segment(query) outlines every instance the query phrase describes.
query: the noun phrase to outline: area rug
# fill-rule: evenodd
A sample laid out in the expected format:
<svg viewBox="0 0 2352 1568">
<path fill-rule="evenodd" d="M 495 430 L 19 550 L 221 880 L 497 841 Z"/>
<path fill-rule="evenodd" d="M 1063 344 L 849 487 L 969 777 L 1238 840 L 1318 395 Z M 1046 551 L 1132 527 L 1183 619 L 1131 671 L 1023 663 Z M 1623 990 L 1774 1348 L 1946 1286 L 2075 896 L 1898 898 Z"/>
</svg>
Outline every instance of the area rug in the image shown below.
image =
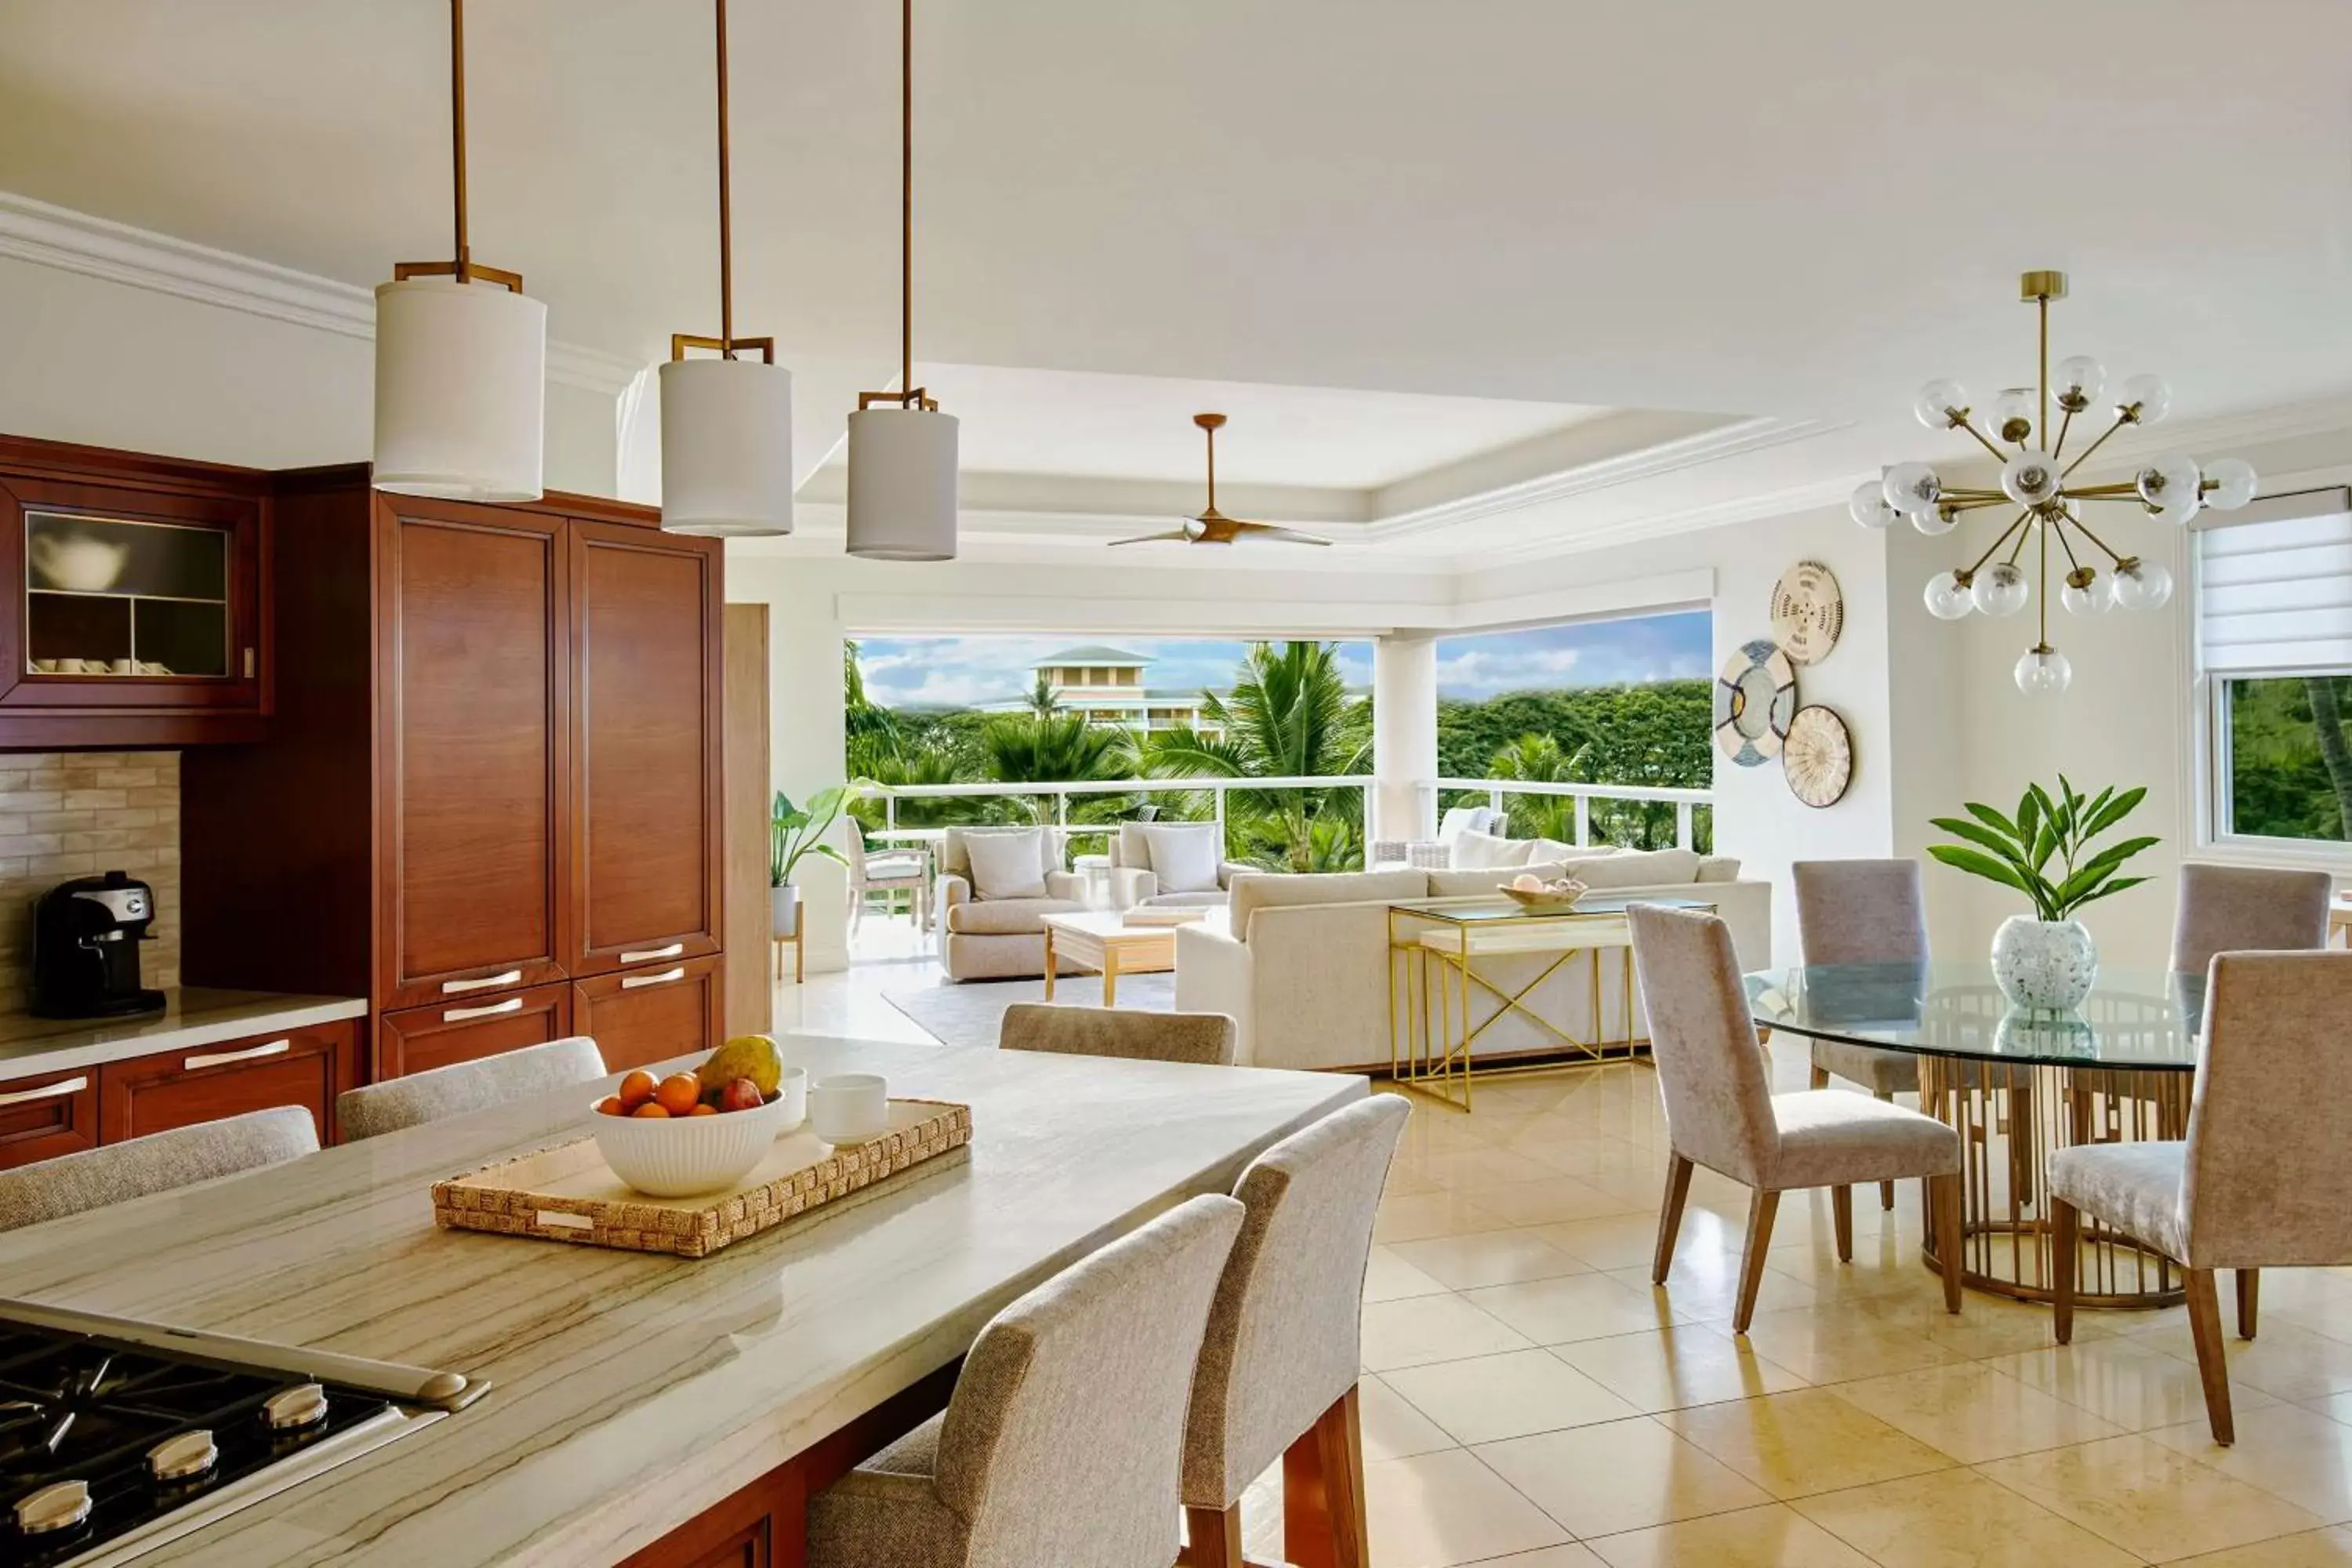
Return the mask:
<svg viewBox="0 0 2352 1568">
<path fill-rule="evenodd" d="M 945 1045 L 994 1047 L 1003 1014 L 1013 1004 L 1044 1002 L 1042 978 L 947 984 L 885 992 L 883 999 Z M 1118 1005 L 1124 1010 L 1174 1011 L 1173 974 L 1166 972 L 1120 975 L 1118 987 Z M 1097 974 L 1067 976 L 1057 981 L 1055 1005 L 1100 1005 L 1101 982 Z"/>
</svg>

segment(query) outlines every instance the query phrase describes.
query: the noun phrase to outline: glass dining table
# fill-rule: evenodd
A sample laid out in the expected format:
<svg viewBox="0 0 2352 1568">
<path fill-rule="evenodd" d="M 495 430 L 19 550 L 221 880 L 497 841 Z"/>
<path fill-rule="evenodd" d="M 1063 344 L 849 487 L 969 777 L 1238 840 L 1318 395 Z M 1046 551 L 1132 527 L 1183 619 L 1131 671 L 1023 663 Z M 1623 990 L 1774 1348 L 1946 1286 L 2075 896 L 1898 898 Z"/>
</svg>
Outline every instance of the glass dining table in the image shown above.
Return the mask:
<svg viewBox="0 0 2352 1568">
<path fill-rule="evenodd" d="M 2044 1174 L 2051 1152 L 2082 1143 L 2184 1138 L 2202 1017 L 2204 976 L 2105 968 L 2083 1005 L 2065 1012 L 2014 1007 L 1996 986 L 1990 962 L 1933 960 L 1920 963 L 1832 965 L 1759 972 L 1745 978 L 1755 1022 L 1774 1032 L 1905 1053 L 1918 1058 L 1921 1109 L 1956 1129 L 1963 1142 L 1964 1280 L 1976 1288 L 2030 1301 L 2053 1299 L 2054 1261 Z M 2086 1229 L 2078 1256 L 2078 1306 L 2152 1309 L 2182 1300 L 2180 1272 L 2168 1260 L 2117 1234 Z M 1927 1264 L 1937 1267 L 1932 1237 L 1922 1244 Z"/>
</svg>

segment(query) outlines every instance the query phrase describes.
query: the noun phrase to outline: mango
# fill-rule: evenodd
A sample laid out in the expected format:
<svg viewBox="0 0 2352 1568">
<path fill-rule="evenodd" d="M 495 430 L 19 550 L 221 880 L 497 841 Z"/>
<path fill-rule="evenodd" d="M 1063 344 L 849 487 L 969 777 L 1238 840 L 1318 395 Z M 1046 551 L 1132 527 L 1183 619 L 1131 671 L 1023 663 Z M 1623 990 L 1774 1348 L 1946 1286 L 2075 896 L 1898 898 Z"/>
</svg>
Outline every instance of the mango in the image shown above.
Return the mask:
<svg viewBox="0 0 2352 1568">
<path fill-rule="evenodd" d="M 780 1049 L 772 1037 L 757 1034 L 730 1037 L 694 1070 L 706 1097 L 714 1095 L 734 1079 L 747 1079 L 756 1085 L 763 1098 L 773 1096 L 778 1090 L 784 1064 Z"/>
</svg>

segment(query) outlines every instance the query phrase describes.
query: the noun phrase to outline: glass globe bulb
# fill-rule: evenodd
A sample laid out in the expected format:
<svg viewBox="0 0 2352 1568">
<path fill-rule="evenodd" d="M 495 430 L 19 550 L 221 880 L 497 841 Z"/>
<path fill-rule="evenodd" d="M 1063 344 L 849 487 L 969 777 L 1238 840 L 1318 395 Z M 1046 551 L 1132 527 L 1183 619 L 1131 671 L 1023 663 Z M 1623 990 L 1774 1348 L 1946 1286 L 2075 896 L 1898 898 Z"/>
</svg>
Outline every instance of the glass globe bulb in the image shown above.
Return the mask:
<svg viewBox="0 0 2352 1568">
<path fill-rule="evenodd" d="M 1960 582 L 1956 571 L 1947 571 L 1930 579 L 1923 592 L 1926 607 L 1938 619 L 1954 620 L 1966 616 L 1975 606 L 1970 588 Z"/>
<path fill-rule="evenodd" d="M 2053 395 L 2062 407 L 2075 413 L 2083 412 L 2098 400 L 2104 389 L 2106 373 L 2101 363 L 2087 354 L 2066 358 L 2058 366 Z"/>
<path fill-rule="evenodd" d="M 2204 493 L 2205 504 L 2221 510 L 2235 510 L 2254 499 L 2258 487 L 2257 474 L 2252 466 L 2239 458 L 2223 458 L 2206 465 L 2204 478 L 2213 488 Z"/>
<path fill-rule="evenodd" d="M 2020 690 L 2029 696 L 2053 696 L 2065 692 L 2071 681 L 2071 665 L 2064 656 L 2053 648 L 2040 647 L 2027 651 L 2017 662 L 2012 675 Z"/>
<path fill-rule="evenodd" d="M 1885 470 L 1883 480 L 1883 493 L 1888 503 L 1899 510 L 1911 515 L 1931 510 L 1941 495 L 1941 483 L 1934 469 L 1927 463 L 1910 462 L 1896 465 Z"/>
<path fill-rule="evenodd" d="M 2171 573 L 2160 563 L 2137 561 L 2117 568 L 2113 578 L 2112 598 L 2116 607 L 2126 610 L 2150 610 L 2159 608 L 2168 602 L 2173 587 Z"/>
<path fill-rule="evenodd" d="M 2070 579 L 2061 590 L 2060 598 L 2063 607 L 2073 615 L 2087 617 L 2098 617 L 2113 607 L 2111 582 L 2087 568 L 2088 580 L 2080 587 Z"/>
<path fill-rule="evenodd" d="M 1971 592 L 1976 608 L 1990 616 L 2001 617 L 2015 614 L 2025 606 L 2031 596 L 2031 586 L 2024 572 L 2014 563 L 2003 562 L 1981 569 L 1975 575 Z"/>
<path fill-rule="evenodd" d="M 1849 504 L 1850 513 L 1855 521 L 1865 528 L 1881 531 L 1890 526 L 1900 513 L 1885 500 L 1882 481 L 1865 481 L 1852 493 Z"/>
<path fill-rule="evenodd" d="M 2000 479 L 2001 489 L 2012 500 L 2022 506 L 2037 506 L 2054 499 L 2060 488 L 2063 479 L 2057 466 L 2042 451 L 2029 449 L 2010 459 L 2004 466 Z"/>
<path fill-rule="evenodd" d="M 1925 384 L 1915 397 L 1914 413 L 1920 422 L 1931 429 L 1942 430 L 1954 426 L 1954 413 L 1964 413 L 1969 406 L 1967 394 L 1960 383 L 1948 379 L 1937 379 Z"/>
<path fill-rule="evenodd" d="M 2151 426 L 2162 419 L 2169 410 L 2171 394 L 2168 384 L 2159 376 L 2144 374 L 2127 378 L 2117 391 L 2116 402 L 2119 415 L 2137 408 L 2132 417 L 2140 425 Z"/>
<path fill-rule="evenodd" d="M 2026 388 L 2010 388 L 2003 391 L 1995 398 L 1984 416 L 1984 427 L 1995 441 L 2007 444 L 2021 444 L 2032 438 L 2037 405 L 2033 392 Z"/>
<path fill-rule="evenodd" d="M 1950 532 L 1958 526 L 1958 515 L 1944 506 L 1938 505 L 1911 514 L 1909 519 L 1916 530 L 1925 536 L 1937 537 Z"/>
<path fill-rule="evenodd" d="M 2158 517 L 2184 525 L 2201 507 L 2202 473 L 2193 459 L 2180 456 L 2167 457 L 2139 470 L 2134 485 L 2138 495 Z"/>
</svg>

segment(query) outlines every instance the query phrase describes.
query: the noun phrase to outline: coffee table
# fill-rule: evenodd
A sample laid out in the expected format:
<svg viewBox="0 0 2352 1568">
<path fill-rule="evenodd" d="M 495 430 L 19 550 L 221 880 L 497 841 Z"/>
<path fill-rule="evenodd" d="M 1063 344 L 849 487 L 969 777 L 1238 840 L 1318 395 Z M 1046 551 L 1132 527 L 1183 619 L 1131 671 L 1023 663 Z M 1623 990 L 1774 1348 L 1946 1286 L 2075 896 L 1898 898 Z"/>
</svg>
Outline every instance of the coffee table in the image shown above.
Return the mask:
<svg viewBox="0 0 2352 1568">
<path fill-rule="evenodd" d="M 1175 926 L 1129 926 L 1118 910 L 1045 915 L 1045 998 L 1050 1001 L 1055 994 L 1057 958 L 1066 958 L 1102 973 L 1102 998 L 1104 1006 L 1116 1006 L 1117 980 L 1121 973 L 1165 973 L 1174 969 Z"/>
</svg>

